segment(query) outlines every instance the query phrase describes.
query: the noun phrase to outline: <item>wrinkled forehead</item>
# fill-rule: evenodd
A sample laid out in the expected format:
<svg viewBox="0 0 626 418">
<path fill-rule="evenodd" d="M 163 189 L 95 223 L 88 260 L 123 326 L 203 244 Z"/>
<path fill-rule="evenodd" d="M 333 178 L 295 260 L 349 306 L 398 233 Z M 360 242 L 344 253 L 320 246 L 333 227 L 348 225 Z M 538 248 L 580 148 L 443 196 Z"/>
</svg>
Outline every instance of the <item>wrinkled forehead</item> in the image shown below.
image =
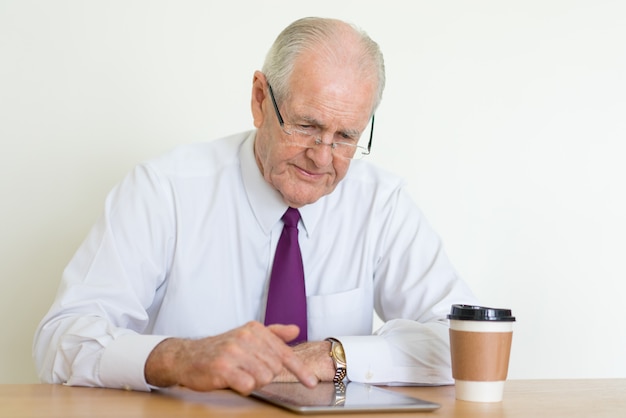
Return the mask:
<svg viewBox="0 0 626 418">
<path fill-rule="evenodd" d="M 288 83 L 293 88 L 294 84 L 306 79 L 313 81 L 320 80 L 325 83 L 329 83 L 334 79 L 342 80 L 352 91 L 365 89 L 377 92 L 379 81 L 378 65 L 370 54 L 365 50 L 360 38 L 356 37 L 351 28 L 349 31 L 338 37 L 313 43 L 302 49 L 292 62 L 291 74 Z"/>
<path fill-rule="evenodd" d="M 324 60 L 316 60 L 311 57 L 307 57 L 297 61 L 289 81 L 288 95 L 287 100 L 293 111 L 303 112 L 308 106 L 322 113 L 328 112 L 348 116 L 359 121 L 365 121 L 370 119 L 376 99 L 377 89 L 377 80 L 375 76 L 354 65 L 342 65 L 332 61 Z M 313 114 L 309 117 L 320 118 Z"/>
</svg>

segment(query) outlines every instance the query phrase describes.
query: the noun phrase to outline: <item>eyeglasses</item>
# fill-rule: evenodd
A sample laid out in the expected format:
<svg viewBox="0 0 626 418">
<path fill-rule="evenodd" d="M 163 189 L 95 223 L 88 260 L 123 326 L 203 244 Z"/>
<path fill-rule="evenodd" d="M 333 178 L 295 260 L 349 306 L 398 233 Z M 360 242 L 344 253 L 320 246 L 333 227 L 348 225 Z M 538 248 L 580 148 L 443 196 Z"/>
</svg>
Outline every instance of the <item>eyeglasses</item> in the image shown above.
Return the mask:
<svg viewBox="0 0 626 418">
<path fill-rule="evenodd" d="M 326 145 L 331 147 L 333 155 L 347 159 L 359 159 L 366 155 L 370 155 L 374 126 L 374 115 L 372 115 L 369 139 L 367 147 L 362 146 L 357 144 L 361 135 L 356 135 L 352 136 L 348 134 L 343 135 L 345 140 L 328 143 L 322 142 L 322 132 L 321 128 L 311 125 L 302 125 L 286 124 L 280 112 L 271 86 L 268 82 L 268 88 L 275 112 L 282 130 L 289 136 L 289 144 L 306 148 L 312 148 L 319 145 Z"/>
</svg>

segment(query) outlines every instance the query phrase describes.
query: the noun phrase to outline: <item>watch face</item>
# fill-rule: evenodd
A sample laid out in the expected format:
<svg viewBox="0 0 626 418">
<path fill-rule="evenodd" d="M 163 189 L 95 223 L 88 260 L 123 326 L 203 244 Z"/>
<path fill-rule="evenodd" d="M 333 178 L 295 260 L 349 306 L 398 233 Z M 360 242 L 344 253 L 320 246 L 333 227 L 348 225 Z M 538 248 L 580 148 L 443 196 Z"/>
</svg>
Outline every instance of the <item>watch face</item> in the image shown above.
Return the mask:
<svg viewBox="0 0 626 418">
<path fill-rule="evenodd" d="M 338 362 L 345 364 L 346 360 L 345 359 L 345 354 L 343 350 L 343 348 L 341 344 L 333 344 L 333 353 Z"/>
</svg>

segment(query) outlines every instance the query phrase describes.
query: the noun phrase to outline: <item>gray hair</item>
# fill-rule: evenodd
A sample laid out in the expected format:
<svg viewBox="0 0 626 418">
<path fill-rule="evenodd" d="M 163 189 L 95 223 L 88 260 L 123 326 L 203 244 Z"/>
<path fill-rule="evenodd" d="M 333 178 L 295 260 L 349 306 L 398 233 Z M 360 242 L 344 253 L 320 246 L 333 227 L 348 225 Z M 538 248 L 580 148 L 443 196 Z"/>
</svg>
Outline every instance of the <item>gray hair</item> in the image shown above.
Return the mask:
<svg viewBox="0 0 626 418">
<path fill-rule="evenodd" d="M 318 50 L 322 47 L 327 49 L 331 55 L 339 49 L 343 40 L 341 35 L 345 33 L 347 28 L 351 28 L 358 40 L 359 52 L 357 65 L 362 69 L 377 77 L 377 94 L 372 111 L 376 109 L 381 101 L 385 83 L 385 71 L 383 55 L 377 43 L 370 38 L 364 31 L 354 25 L 338 20 L 312 17 L 297 20 L 284 29 L 278 36 L 267 54 L 262 70 L 271 85 L 277 100 L 281 101 L 288 97 L 290 77 L 293 71 L 296 59 L 304 52 Z"/>
</svg>

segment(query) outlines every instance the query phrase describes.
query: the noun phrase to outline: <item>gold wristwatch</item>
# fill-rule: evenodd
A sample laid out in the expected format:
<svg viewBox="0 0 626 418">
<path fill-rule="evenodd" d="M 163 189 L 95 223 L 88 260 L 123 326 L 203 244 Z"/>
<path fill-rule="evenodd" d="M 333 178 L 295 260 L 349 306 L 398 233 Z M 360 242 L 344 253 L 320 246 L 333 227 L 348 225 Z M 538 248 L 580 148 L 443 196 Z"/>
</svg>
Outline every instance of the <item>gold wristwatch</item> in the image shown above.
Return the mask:
<svg viewBox="0 0 626 418">
<path fill-rule="evenodd" d="M 332 382 L 339 383 L 343 382 L 346 377 L 347 373 L 347 367 L 345 355 L 341 342 L 334 338 L 325 339 L 331 343 L 331 349 L 329 355 L 332 359 L 334 363 L 335 367 L 335 374 Z"/>
</svg>

